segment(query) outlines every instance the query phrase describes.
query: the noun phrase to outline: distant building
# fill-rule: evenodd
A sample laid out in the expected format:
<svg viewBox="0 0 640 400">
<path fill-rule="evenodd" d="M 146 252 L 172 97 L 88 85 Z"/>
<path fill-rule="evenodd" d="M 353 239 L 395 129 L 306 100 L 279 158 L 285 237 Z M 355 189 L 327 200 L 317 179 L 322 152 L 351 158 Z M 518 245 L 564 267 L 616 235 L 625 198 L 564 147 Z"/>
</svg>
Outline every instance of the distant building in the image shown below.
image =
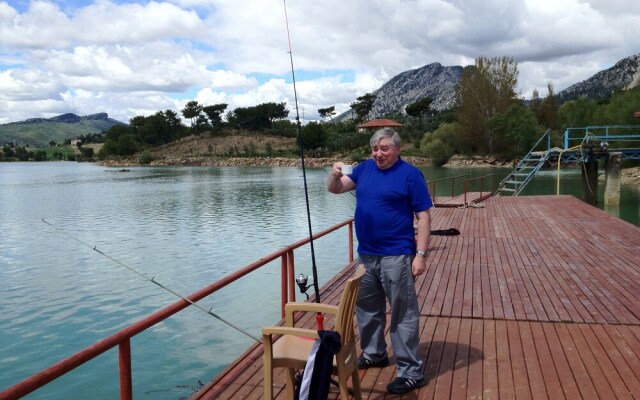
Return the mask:
<svg viewBox="0 0 640 400">
<path fill-rule="evenodd" d="M 362 132 L 368 132 L 372 130 L 376 130 L 381 129 L 387 127 L 395 128 L 399 128 L 404 127 L 404 125 L 389 119 L 375 119 L 359 125 L 356 127 Z"/>
</svg>

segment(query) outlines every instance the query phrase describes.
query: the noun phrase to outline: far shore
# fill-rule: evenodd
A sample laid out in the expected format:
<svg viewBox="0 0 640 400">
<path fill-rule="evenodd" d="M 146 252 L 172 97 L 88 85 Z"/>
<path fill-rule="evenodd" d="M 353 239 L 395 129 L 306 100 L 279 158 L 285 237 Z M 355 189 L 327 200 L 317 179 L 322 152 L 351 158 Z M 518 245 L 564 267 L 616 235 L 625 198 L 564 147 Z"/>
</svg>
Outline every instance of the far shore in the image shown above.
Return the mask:
<svg viewBox="0 0 640 400">
<path fill-rule="evenodd" d="M 217 157 L 199 158 L 169 158 L 157 159 L 143 165 L 151 166 L 201 166 L 205 167 L 216 166 L 247 167 L 301 167 L 301 162 L 299 158 L 276 157 Z M 491 157 L 483 157 L 479 156 L 471 157 L 454 156 L 442 168 L 477 168 L 498 167 L 511 168 L 515 167 L 515 161 L 504 162 Z M 337 157 L 316 158 L 310 157 L 305 157 L 305 167 L 312 168 L 321 168 L 330 167 L 336 162 L 341 161 L 346 163 L 350 161 Z M 621 183 L 626 184 L 640 185 L 640 167 L 622 168 L 621 175 Z M 98 165 L 113 167 L 129 167 L 142 165 L 133 159 L 108 160 L 97 162 Z M 432 165 L 431 161 L 426 157 L 403 156 L 404 160 L 416 166 L 428 166 Z M 352 162 L 353 166 L 358 162 Z"/>
<path fill-rule="evenodd" d="M 281 167 L 301 167 L 301 158 L 277 157 L 264 157 L 197 157 L 175 158 L 158 158 L 145 165 L 152 166 L 230 166 Z M 513 162 L 502 162 L 493 157 L 470 157 L 454 156 L 443 167 L 469 168 L 484 167 L 511 167 Z M 348 164 L 351 160 L 337 157 L 305 157 L 305 166 L 312 167 L 331 167 L 334 163 L 340 161 Z M 142 165 L 134 158 L 99 161 L 98 165 L 114 167 L 125 167 Z M 429 166 L 433 164 L 427 157 L 401 156 L 406 161 L 417 166 Z M 352 161 L 353 166 L 358 163 L 356 161 Z"/>
</svg>

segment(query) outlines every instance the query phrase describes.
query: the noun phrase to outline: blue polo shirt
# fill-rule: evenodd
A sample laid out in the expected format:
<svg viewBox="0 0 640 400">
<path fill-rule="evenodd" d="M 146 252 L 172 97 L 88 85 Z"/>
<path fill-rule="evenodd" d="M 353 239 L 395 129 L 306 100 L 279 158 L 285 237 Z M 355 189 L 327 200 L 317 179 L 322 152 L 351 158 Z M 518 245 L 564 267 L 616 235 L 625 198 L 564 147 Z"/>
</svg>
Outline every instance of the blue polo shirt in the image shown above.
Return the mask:
<svg viewBox="0 0 640 400">
<path fill-rule="evenodd" d="M 377 256 L 396 255 L 408 255 L 415 254 L 416 249 L 415 236 L 413 224 L 415 212 L 425 211 L 433 206 L 424 177 L 419 169 L 399 158 L 393 166 L 387 169 L 379 169 L 374 160 L 370 159 L 357 165 L 349 177 L 356 183 L 356 198 L 355 221 L 356 235 L 359 241 L 357 252 L 364 254 Z"/>
</svg>

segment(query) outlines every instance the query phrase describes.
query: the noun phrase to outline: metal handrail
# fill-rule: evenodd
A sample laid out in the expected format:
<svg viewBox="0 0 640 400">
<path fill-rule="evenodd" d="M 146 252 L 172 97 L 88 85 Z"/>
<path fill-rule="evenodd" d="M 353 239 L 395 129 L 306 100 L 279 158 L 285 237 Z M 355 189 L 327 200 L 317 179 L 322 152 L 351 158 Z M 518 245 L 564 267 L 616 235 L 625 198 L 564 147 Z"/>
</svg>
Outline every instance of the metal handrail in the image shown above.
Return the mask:
<svg viewBox="0 0 640 400">
<path fill-rule="evenodd" d="M 447 181 L 451 181 L 451 197 L 455 197 L 455 180 L 459 178 L 464 178 L 468 180 L 469 174 L 462 174 L 464 175 L 459 175 L 451 177 L 447 177 L 434 180 L 430 180 L 427 182 L 429 187 L 429 193 L 431 194 L 432 200 L 435 204 L 436 198 L 436 188 L 438 182 Z"/>
<path fill-rule="evenodd" d="M 469 186 L 475 181 L 480 181 L 480 198 L 484 197 L 483 193 L 484 183 L 485 179 L 490 178 L 491 182 L 491 187 L 493 187 L 495 180 L 495 174 L 488 174 L 483 176 L 471 178 L 465 180 L 465 192 L 464 203 L 467 204 L 466 197 L 466 193 L 470 192 Z M 489 189 L 488 194 L 492 194 L 493 190 Z"/>
<path fill-rule="evenodd" d="M 547 142 L 546 144 L 546 148 L 545 152 L 548 152 L 551 148 L 551 130 L 547 129 L 534 145 L 533 145 L 529 151 L 518 163 L 514 170 L 509 174 L 500 182 L 498 186 L 499 188 L 504 186 L 506 182 L 510 179 L 513 174 L 520 169 L 526 164 L 532 153 L 536 151 L 540 151 L 541 150 L 536 150 L 539 144 L 546 138 Z"/>
<path fill-rule="evenodd" d="M 623 134 L 611 133 L 610 130 L 620 132 L 630 130 L 639 130 L 640 126 L 636 125 L 595 125 L 593 126 L 571 128 L 565 128 L 564 135 L 564 150 L 569 149 L 572 141 L 580 141 L 580 143 L 584 142 L 586 138 L 590 137 L 594 140 L 604 140 L 608 142 L 634 140 L 640 139 L 640 134 Z M 580 134 L 580 136 L 574 137 L 570 137 L 571 131 L 585 132 Z M 593 132 L 603 132 L 604 134 L 597 135 Z"/>
<path fill-rule="evenodd" d="M 266 256 L 215 282 L 182 299 L 105 338 L 49 367 L 0 392 L 0 400 L 11 400 L 18 399 L 36 390 L 118 345 L 119 354 L 120 400 L 132 400 L 131 345 L 129 339 L 149 328 L 232 283 L 276 259 L 281 258 L 281 314 L 284 318 L 284 307 L 287 302 L 295 300 L 295 275 L 294 250 L 311 242 L 312 238 L 307 238 L 294 243 Z M 353 217 L 313 235 L 314 240 L 346 226 L 348 227 L 348 246 L 349 262 L 354 261 L 353 242 Z"/>
</svg>

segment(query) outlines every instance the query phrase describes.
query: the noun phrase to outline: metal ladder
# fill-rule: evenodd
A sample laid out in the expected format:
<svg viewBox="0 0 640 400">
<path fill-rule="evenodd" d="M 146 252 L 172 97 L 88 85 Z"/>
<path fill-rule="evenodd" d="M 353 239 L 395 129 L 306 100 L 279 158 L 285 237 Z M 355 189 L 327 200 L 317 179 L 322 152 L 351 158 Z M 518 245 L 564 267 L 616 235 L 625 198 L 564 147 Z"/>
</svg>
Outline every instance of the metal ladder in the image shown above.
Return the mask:
<svg viewBox="0 0 640 400">
<path fill-rule="evenodd" d="M 532 179 L 535 174 L 545 163 L 549 159 L 550 149 L 550 136 L 551 130 L 547 130 L 534 145 L 529 152 L 516 166 L 514 170 L 501 181 L 496 192 L 497 195 L 508 195 L 517 196 L 524 188 L 528 182 Z M 546 137 L 547 141 L 547 149 L 540 151 L 535 150 L 538 146 Z"/>
</svg>

